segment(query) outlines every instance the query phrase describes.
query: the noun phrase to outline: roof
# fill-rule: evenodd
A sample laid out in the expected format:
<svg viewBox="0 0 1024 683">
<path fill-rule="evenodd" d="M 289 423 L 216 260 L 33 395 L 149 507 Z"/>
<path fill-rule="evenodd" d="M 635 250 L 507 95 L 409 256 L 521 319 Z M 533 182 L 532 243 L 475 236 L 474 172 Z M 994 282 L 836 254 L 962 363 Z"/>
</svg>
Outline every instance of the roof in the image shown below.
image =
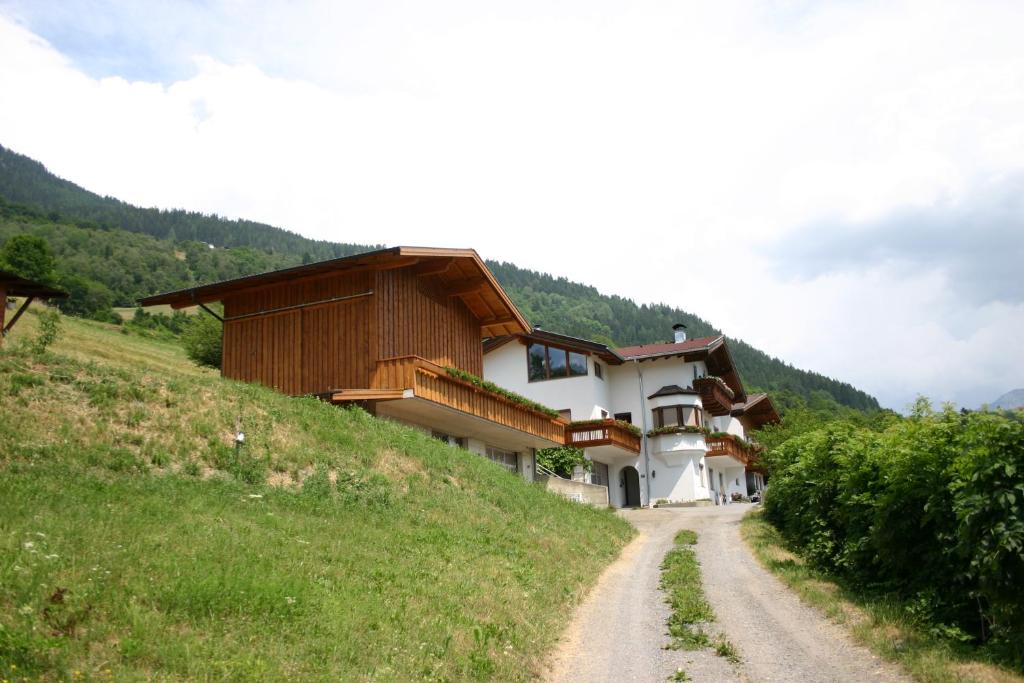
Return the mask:
<svg viewBox="0 0 1024 683">
<path fill-rule="evenodd" d="M 651 399 L 658 397 L 674 395 L 696 395 L 700 393 L 692 388 L 683 388 L 676 385 L 668 385 L 663 387 L 653 394 L 646 398 Z"/>
<path fill-rule="evenodd" d="M 781 418 L 767 393 L 760 393 L 748 396 L 746 401 L 733 404 L 731 412 L 732 416 L 748 416 L 755 424 L 755 429 L 767 424 L 778 423 Z"/>
<path fill-rule="evenodd" d="M 174 309 L 217 301 L 246 290 L 286 283 L 294 280 L 322 276 L 344 271 L 390 269 L 417 267 L 420 276 L 433 278 L 441 288 L 460 298 L 480 321 L 486 336 L 513 334 L 530 330 L 529 323 L 501 287 L 475 250 L 399 246 L 209 284 L 155 295 L 139 300 L 141 306 L 168 304 Z"/>
<path fill-rule="evenodd" d="M 624 361 L 616 352 L 605 344 L 558 333 L 550 332 L 536 327 L 528 334 L 508 335 L 484 340 L 484 354 L 490 352 L 517 338 L 529 342 L 537 342 L 554 345 L 571 350 L 595 354 L 611 364 L 620 364 Z"/>
<path fill-rule="evenodd" d="M 627 360 L 650 358 L 683 354 L 698 351 L 709 351 L 725 340 L 722 335 L 690 339 L 676 343 L 661 343 L 641 345 L 618 348 L 614 350 L 618 355 Z"/>
<path fill-rule="evenodd" d="M 69 295 L 64 291 L 36 281 L 30 280 L 9 272 L 0 270 L 0 285 L 6 292 L 7 296 L 33 297 L 44 298 L 65 298 Z"/>
</svg>

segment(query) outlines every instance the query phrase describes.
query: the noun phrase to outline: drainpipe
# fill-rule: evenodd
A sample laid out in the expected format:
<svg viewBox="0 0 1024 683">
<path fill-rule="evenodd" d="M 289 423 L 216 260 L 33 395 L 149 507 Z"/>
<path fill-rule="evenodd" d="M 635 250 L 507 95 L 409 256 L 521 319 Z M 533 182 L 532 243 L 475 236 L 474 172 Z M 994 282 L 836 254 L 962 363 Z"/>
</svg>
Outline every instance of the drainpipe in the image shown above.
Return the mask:
<svg viewBox="0 0 1024 683">
<path fill-rule="evenodd" d="M 649 439 L 647 435 L 648 430 L 646 414 L 645 393 L 643 385 L 643 378 L 638 359 L 634 358 L 634 364 L 637 372 L 640 397 L 640 407 L 643 435 L 642 435 L 644 466 L 644 476 L 646 485 L 647 501 L 649 507 L 651 503 L 649 453 Z"/>
</svg>

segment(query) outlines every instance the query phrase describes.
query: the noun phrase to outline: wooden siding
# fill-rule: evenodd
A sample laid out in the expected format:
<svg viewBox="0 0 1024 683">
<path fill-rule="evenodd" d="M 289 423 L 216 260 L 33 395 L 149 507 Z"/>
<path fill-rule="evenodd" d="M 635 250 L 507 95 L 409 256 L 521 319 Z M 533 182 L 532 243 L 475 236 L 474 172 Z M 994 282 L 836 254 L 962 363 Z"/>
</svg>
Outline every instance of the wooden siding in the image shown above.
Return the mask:
<svg viewBox="0 0 1024 683">
<path fill-rule="evenodd" d="M 374 374 L 371 388 L 377 390 L 395 390 L 412 389 L 416 398 L 427 400 L 454 409 L 561 444 L 565 443 L 566 423 L 558 418 L 554 418 L 447 374 L 443 367 L 416 356 L 406 356 L 380 360 Z M 343 400 L 345 395 L 339 395 L 336 400 Z"/>
<path fill-rule="evenodd" d="M 739 441 L 731 434 L 725 434 L 719 437 L 708 437 L 705 439 L 707 448 L 706 457 L 725 456 L 731 456 L 745 465 L 750 465 L 754 459 L 756 454 L 754 449 L 745 445 Z"/>
<path fill-rule="evenodd" d="M 237 294 L 224 300 L 223 376 L 260 383 L 291 395 L 327 393 L 342 389 L 362 389 L 371 387 L 371 377 L 380 358 L 415 355 L 442 366 L 456 367 L 479 376 L 484 372 L 480 322 L 459 298 L 447 295 L 439 284 L 426 281 L 407 269 L 389 269 L 323 276 L 279 284 Z"/>
<path fill-rule="evenodd" d="M 301 353 L 297 352 L 301 343 L 301 310 L 228 322 L 224 326 L 222 372 L 225 377 L 263 384 L 287 394 L 303 394 L 300 381 Z"/>
<path fill-rule="evenodd" d="M 583 448 L 608 445 L 616 446 L 633 453 L 640 453 L 641 438 L 611 419 L 598 423 L 570 424 L 566 430 L 566 444 L 574 447 Z"/>
<path fill-rule="evenodd" d="M 478 376 L 483 375 L 483 358 L 480 321 L 459 298 L 448 296 L 440 285 L 432 285 L 405 269 L 378 271 L 375 283 L 377 318 L 381 322 L 379 337 L 379 358 L 415 355 L 442 366 L 456 367 Z"/>
<path fill-rule="evenodd" d="M 372 296 L 357 296 L 368 292 L 371 279 L 368 272 L 330 276 L 284 284 L 240 294 L 225 300 L 225 316 L 222 372 L 225 377 L 263 384 L 290 395 L 324 393 L 343 388 L 368 387 L 376 353 L 372 343 L 373 313 Z M 351 296 L 356 297 L 335 302 L 331 299 Z M 303 304 L 313 304 L 286 310 L 279 310 Z"/>
</svg>

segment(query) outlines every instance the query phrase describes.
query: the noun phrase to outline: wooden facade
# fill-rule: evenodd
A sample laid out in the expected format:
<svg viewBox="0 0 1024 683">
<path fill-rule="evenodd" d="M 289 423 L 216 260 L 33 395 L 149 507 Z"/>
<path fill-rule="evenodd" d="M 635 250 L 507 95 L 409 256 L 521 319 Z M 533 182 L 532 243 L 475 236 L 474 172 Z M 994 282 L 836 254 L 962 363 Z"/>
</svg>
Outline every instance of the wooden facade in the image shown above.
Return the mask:
<svg viewBox="0 0 1024 683">
<path fill-rule="evenodd" d="M 566 428 L 566 445 L 581 448 L 589 448 L 608 445 L 617 447 L 634 454 L 639 454 L 641 445 L 641 438 L 613 419 L 607 419 L 600 422 L 588 421 L 583 423 L 571 424 Z"/>
<path fill-rule="evenodd" d="M 372 407 L 377 402 L 413 399 L 489 421 L 503 428 L 519 431 L 548 443 L 565 443 L 565 422 L 449 375 L 444 368 L 451 367 L 479 376 L 483 375 L 483 337 L 523 333 L 529 326 L 474 251 L 419 249 L 401 247 L 143 299 L 142 305 L 168 304 L 176 308 L 219 301 L 224 304 L 222 375 L 236 380 L 257 382 L 290 395 L 317 395 L 339 403 L 356 401 Z"/>
<path fill-rule="evenodd" d="M 378 361 L 384 358 L 414 355 L 441 366 L 454 367 L 479 376 L 482 372 L 481 322 L 458 297 L 448 295 L 443 286 L 405 269 L 389 269 L 315 277 L 235 294 L 224 298 L 223 376 L 235 379 L 260 383 L 291 395 L 324 394 L 347 388 L 369 387 Z"/>
</svg>

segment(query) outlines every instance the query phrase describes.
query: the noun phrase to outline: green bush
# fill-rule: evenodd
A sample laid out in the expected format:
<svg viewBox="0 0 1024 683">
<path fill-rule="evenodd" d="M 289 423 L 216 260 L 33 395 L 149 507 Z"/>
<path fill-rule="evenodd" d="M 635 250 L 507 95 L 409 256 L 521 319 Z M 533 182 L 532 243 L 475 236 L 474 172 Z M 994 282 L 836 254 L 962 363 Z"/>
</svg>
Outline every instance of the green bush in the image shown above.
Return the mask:
<svg viewBox="0 0 1024 683">
<path fill-rule="evenodd" d="M 935 633 L 965 641 L 985 643 L 1019 665 L 1024 664 L 1024 492 L 1024 426 L 1019 419 L 990 413 L 962 414 L 949 410 L 936 414 L 921 405 L 912 418 L 896 422 L 880 433 L 841 422 L 794 438 L 771 451 L 766 458 L 771 474 L 764 514 L 814 566 L 833 572 L 856 588 L 889 594 L 901 600 L 909 613 Z"/>
<path fill-rule="evenodd" d="M 197 364 L 220 369 L 222 354 L 222 323 L 209 314 L 198 314 L 191 317 L 182 327 L 181 342 L 189 358 Z"/>
<path fill-rule="evenodd" d="M 538 464 L 554 472 L 561 477 L 570 478 L 574 469 L 578 465 L 590 472 L 593 463 L 585 459 L 583 449 L 564 446 L 544 449 L 539 449 L 536 454 Z"/>
</svg>

